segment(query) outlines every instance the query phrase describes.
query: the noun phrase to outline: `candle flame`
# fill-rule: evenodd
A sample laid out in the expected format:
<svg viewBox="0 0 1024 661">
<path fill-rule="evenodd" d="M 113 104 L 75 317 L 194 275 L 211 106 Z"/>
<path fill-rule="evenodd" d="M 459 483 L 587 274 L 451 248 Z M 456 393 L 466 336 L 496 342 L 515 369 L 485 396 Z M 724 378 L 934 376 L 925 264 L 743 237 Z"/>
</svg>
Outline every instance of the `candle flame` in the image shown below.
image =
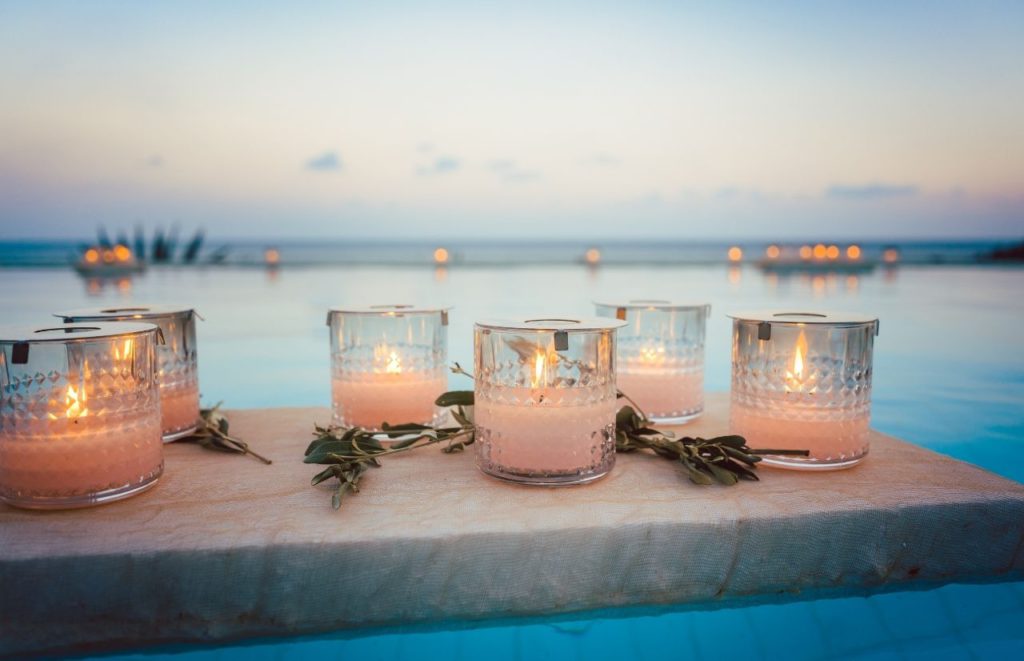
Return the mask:
<svg viewBox="0 0 1024 661">
<path fill-rule="evenodd" d="M 532 381 L 533 387 L 538 387 L 546 381 L 545 377 L 546 367 L 546 355 L 538 350 L 535 357 L 534 373 Z"/>
<path fill-rule="evenodd" d="M 375 369 L 378 370 L 383 366 L 383 372 L 389 374 L 397 374 L 402 372 L 402 365 L 401 357 L 398 351 L 385 343 L 381 343 L 374 347 L 374 359 Z"/>
<path fill-rule="evenodd" d="M 802 377 L 804 369 L 804 360 L 807 350 L 807 344 L 805 335 L 803 331 L 801 331 L 796 344 L 793 363 L 793 375 L 796 377 Z"/>
<path fill-rule="evenodd" d="M 795 345 L 792 363 L 791 370 L 786 372 L 787 391 L 803 392 L 808 388 L 807 379 L 805 376 L 805 365 L 807 360 L 808 348 L 805 332 L 801 330 Z M 813 384 L 809 392 L 814 392 Z"/>
<path fill-rule="evenodd" d="M 73 385 L 69 385 L 66 392 L 65 401 L 66 406 L 65 417 L 71 420 L 75 420 L 81 417 L 86 417 L 89 413 L 86 403 L 86 394 L 84 388 L 76 390 Z M 59 419 L 59 416 L 50 413 L 49 418 L 53 420 Z"/>
<path fill-rule="evenodd" d="M 641 363 L 653 365 L 663 364 L 665 361 L 665 347 L 661 346 L 651 347 L 653 346 L 641 347 L 639 357 Z"/>
<path fill-rule="evenodd" d="M 401 361 L 398 355 L 395 351 L 391 351 L 388 360 L 386 367 L 386 373 L 401 373 Z"/>
</svg>

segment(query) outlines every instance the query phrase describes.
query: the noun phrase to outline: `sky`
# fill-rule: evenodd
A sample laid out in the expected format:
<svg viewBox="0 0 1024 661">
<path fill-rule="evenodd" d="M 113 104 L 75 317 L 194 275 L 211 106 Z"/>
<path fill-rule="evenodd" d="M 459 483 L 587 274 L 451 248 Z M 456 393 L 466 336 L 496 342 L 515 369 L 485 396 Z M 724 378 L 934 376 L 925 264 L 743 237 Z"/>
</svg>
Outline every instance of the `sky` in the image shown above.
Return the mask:
<svg viewBox="0 0 1024 661">
<path fill-rule="evenodd" d="M 370 3 L 0 2 L 0 239 L 90 237 L 99 223 L 113 229 L 178 224 L 224 237 L 425 239 L 430 238 L 844 239 L 1024 237 L 1024 2 L 626 2 L 374 2 Z"/>
</svg>

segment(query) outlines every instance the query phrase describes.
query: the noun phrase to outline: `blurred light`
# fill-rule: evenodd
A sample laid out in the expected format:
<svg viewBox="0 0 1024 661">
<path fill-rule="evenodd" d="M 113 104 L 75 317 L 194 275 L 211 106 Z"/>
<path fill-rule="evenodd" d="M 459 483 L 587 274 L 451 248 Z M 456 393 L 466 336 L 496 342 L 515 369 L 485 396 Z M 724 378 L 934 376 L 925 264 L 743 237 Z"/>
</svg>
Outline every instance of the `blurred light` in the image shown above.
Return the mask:
<svg viewBox="0 0 1024 661">
<path fill-rule="evenodd" d="M 827 248 L 826 256 L 830 259 L 834 260 L 838 258 L 840 253 L 838 246 L 832 245 Z"/>
<path fill-rule="evenodd" d="M 114 249 L 114 253 L 117 260 L 122 262 L 127 261 L 132 257 L 131 250 L 122 244 L 117 244 Z"/>
<path fill-rule="evenodd" d="M 448 268 L 444 266 L 436 266 L 434 272 L 434 278 L 435 282 L 441 283 L 446 281 L 448 277 Z"/>
<path fill-rule="evenodd" d="M 280 255 L 279 251 L 275 248 L 267 248 L 264 252 L 264 258 L 266 265 L 271 266 L 275 266 L 279 264 L 280 260 Z"/>
<path fill-rule="evenodd" d="M 813 254 L 813 249 L 809 245 L 805 245 L 800 248 L 799 252 L 801 259 L 807 260 L 811 258 Z"/>
<path fill-rule="evenodd" d="M 815 294 L 820 294 L 824 292 L 826 283 L 825 277 L 821 275 L 814 275 L 811 280 L 812 289 Z"/>
<path fill-rule="evenodd" d="M 117 287 L 120 293 L 125 294 L 131 292 L 132 286 L 132 282 L 130 278 L 122 278 L 117 281 Z"/>
<path fill-rule="evenodd" d="M 113 250 L 106 249 L 102 251 L 102 258 L 105 263 L 111 263 L 115 260 L 115 256 Z"/>
<path fill-rule="evenodd" d="M 848 275 L 846 279 L 846 286 L 847 290 L 852 291 L 856 291 L 859 287 L 859 277 L 856 275 Z"/>
<path fill-rule="evenodd" d="M 596 248 L 591 248 L 586 251 L 585 255 L 585 259 L 588 264 L 598 264 L 601 259 L 601 252 Z"/>
<path fill-rule="evenodd" d="M 780 256 L 781 252 L 779 246 L 775 245 L 769 245 L 765 252 L 767 258 L 772 259 L 776 259 Z"/>
<path fill-rule="evenodd" d="M 730 262 L 738 262 L 742 260 L 743 256 L 743 252 L 741 248 L 737 246 L 733 246 L 729 248 L 727 255 Z"/>
<path fill-rule="evenodd" d="M 813 249 L 813 256 L 817 259 L 824 259 L 827 254 L 827 247 L 823 244 L 816 244 Z"/>
<path fill-rule="evenodd" d="M 861 255 L 861 249 L 856 245 L 851 245 L 847 248 L 846 253 L 847 257 L 851 260 L 858 260 Z"/>
<path fill-rule="evenodd" d="M 448 250 L 442 247 L 440 247 L 434 250 L 433 256 L 435 263 L 440 264 L 444 264 L 448 262 L 450 257 Z"/>
<path fill-rule="evenodd" d="M 728 271 L 728 280 L 731 285 L 739 285 L 741 281 L 742 277 L 742 272 L 740 267 L 731 266 Z"/>
<path fill-rule="evenodd" d="M 889 248 L 883 251 L 883 260 L 887 263 L 894 263 L 899 261 L 900 255 L 898 250 L 894 248 Z"/>
<path fill-rule="evenodd" d="M 100 256 L 98 251 L 94 248 L 90 248 L 84 253 L 84 258 L 86 262 L 92 264 L 97 262 Z"/>
</svg>

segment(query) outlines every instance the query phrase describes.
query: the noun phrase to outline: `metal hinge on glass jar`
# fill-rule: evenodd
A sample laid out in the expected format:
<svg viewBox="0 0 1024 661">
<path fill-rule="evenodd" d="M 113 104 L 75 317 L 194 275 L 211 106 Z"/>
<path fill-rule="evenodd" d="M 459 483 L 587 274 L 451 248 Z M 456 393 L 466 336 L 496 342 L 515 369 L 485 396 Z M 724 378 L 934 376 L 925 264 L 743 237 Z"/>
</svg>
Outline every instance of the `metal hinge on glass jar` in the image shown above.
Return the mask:
<svg viewBox="0 0 1024 661">
<path fill-rule="evenodd" d="M 484 473 L 506 480 L 528 484 L 551 485 L 577 484 L 593 481 L 607 474 L 615 464 L 615 416 L 617 411 L 615 369 L 616 329 L 624 325 L 623 321 L 603 318 L 585 319 L 536 318 L 511 321 L 499 320 L 478 321 L 475 326 L 475 425 L 479 467 Z"/>
<path fill-rule="evenodd" d="M 598 315 L 622 320 L 627 323 L 617 332 L 617 387 L 640 407 L 651 421 L 661 424 L 683 424 L 700 416 L 704 409 L 704 374 L 706 325 L 711 306 L 704 303 L 687 303 L 650 299 L 595 301 Z"/>
<path fill-rule="evenodd" d="M 82 507 L 117 500 L 142 492 L 155 484 L 163 470 L 163 450 L 155 351 L 161 339 L 158 327 L 147 323 L 92 323 L 59 326 L 0 329 L 0 500 L 19 507 L 49 509 Z"/>
<path fill-rule="evenodd" d="M 361 427 L 368 430 L 380 430 L 384 422 L 392 424 L 407 423 L 432 424 L 440 413 L 434 402 L 447 388 L 447 338 L 449 307 L 423 307 L 405 304 L 391 304 L 333 309 L 328 312 L 327 324 L 330 328 L 333 423 L 345 427 Z"/>
<path fill-rule="evenodd" d="M 196 328 L 195 320 L 198 315 L 192 308 L 165 306 L 143 306 L 132 307 L 80 309 L 57 315 L 66 323 L 117 322 L 145 322 L 159 326 L 166 343 L 157 350 L 159 369 L 158 378 L 160 390 L 163 438 L 164 442 L 171 442 L 189 436 L 197 429 L 200 418 L 200 394 L 198 382 Z"/>
<path fill-rule="evenodd" d="M 878 318 L 860 314 L 812 312 L 760 311 L 733 314 L 733 345 L 730 424 L 732 432 L 744 436 L 751 447 L 782 449 L 808 449 L 809 457 L 765 455 L 764 464 L 793 469 L 826 470 L 848 468 L 862 461 L 868 452 L 874 338 L 878 333 Z"/>
</svg>

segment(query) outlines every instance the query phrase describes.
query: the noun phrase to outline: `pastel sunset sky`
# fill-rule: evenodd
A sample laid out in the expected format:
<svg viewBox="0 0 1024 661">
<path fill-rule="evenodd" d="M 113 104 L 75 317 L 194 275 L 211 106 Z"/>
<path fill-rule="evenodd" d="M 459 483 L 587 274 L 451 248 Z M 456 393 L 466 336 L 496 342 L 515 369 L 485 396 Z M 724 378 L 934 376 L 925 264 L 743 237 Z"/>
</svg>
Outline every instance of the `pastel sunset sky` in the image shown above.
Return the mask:
<svg viewBox="0 0 1024 661">
<path fill-rule="evenodd" d="M 172 223 L 233 237 L 418 238 L 666 237 L 671 239 L 1012 237 L 1024 235 L 1024 2 L 881 2 L 789 3 L 529 2 L 213 3 L 195 2 L 0 2 L 0 224 L 4 238 L 85 238 L 101 223 L 113 228 Z"/>
</svg>

